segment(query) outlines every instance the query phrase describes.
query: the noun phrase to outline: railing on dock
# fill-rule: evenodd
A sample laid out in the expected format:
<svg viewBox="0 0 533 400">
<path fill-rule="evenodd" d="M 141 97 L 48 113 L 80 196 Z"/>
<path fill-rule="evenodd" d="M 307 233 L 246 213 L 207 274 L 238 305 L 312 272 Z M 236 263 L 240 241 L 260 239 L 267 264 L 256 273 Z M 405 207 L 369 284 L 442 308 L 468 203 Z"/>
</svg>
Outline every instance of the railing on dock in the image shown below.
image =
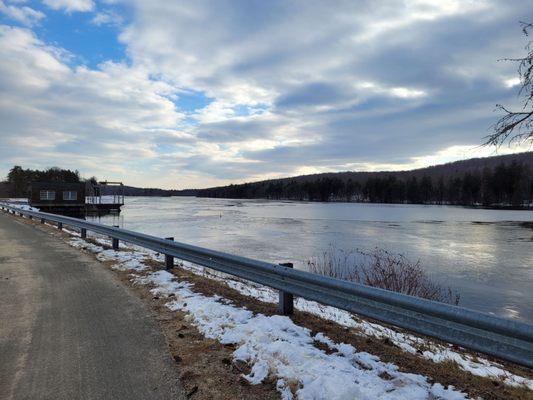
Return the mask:
<svg viewBox="0 0 533 400">
<path fill-rule="evenodd" d="M 111 237 L 113 248 L 118 249 L 120 240 L 165 254 L 167 268 L 172 267 L 171 257 L 178 258 L 275 289 L 280 292 L 280 313 L 291 314 L 293 296 L 300 297 L 326 305 L 331 306 L 431 337 L 532 368 L 533 364 L 533 325 L 498 317 L 464 308 L 441 303 L 323 276 L 291 268 L 212 250 L 149 235 L 69 217 L 40 212 L 23 210 L 5 203 L 0 203 L 0 208 L 5 211 L 22 216 L 39 219 L 41 223 L 50 222 L 56 223 L 60 230 L 66 225 L 80 229 L 82 239 L 90 231 Z"/>
</svg>

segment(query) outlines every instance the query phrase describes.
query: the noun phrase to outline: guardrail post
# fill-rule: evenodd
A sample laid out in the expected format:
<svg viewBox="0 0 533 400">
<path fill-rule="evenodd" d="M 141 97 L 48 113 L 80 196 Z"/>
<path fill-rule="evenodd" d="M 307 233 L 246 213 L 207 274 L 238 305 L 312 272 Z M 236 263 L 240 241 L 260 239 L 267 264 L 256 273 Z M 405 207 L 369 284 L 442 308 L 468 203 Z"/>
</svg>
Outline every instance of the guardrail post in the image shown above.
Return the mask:
<svg viewBox="0 0 533 400">
<path fill-rule="evenodd" d="M 30 215 L 28 215 L 28 218 L 31 220 L 34 218 Z"/>
<path fill-rule="evenodd" d="M 58 230 L 62 230 L 63 228 L 63 224 L 62 222 L 58 222 L 57 225 Z"/>
<path fill-rule="evenodd" d="M 165 253 L 165 266 L 166 270 L 168 270 L 174 267 L 174 257 L 169 255 L 166 255 Z M 166 240 L 174 241 L 174 237 L 167 237 Z"/>
<path fill-rule="evenodd" d="M 84 239 L 87 237 L 87 230 L 85 228 L 81 228 L 80 231 L 80 236 L 83 240 Z"/>
<path fill-rule="evenodd" d="M 112 246 L 113 250 L 119 250 L 119 239 L 117 238 L 112 237 Z M 115 225 L 112 227 L 119 228 L 119 226 L 115 226 Z"/>
<path fill-rule="evenodd" d="M 45 219 L 43 218 L 41 218 L 40 221 L 41 224 L 45 224 Z"/>
<path fill-rule="evenodd" d="M 292 294 L 280 290 L 279 295 L 278 312 L 283 315 L 292 315 L 294 308 L 294 299 Z M 293 263 L 282 263 L 279 265 L 290 268 L 293 268 Z"/>
</svg>

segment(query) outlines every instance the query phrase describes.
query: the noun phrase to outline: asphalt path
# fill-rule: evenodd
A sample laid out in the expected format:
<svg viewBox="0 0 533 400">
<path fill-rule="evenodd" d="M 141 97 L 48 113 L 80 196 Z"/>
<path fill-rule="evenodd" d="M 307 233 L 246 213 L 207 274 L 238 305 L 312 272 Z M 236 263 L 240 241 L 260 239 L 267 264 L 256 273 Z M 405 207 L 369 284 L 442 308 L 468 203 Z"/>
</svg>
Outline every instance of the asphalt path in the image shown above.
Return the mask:
<svg viewBox="0 0 533 400">
<path fill-rule="evenodd" d="M 163 336 L 154 317 L 141 301 L 109 271 L 92 258 L 49 234 L 19 220 L 19 218 L 0 213 L 0 399 L 37 399 L 64 400 L 81 399 L 185 399 L 178 377 L 180 373 L 171 357 Z"/>
</svg>

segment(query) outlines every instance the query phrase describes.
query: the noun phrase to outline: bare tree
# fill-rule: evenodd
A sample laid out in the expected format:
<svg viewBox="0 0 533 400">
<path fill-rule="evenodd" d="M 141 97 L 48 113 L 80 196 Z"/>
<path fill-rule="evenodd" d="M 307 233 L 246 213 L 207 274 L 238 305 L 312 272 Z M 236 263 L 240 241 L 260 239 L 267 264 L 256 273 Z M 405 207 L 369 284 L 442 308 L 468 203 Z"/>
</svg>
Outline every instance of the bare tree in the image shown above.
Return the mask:
<svg viewBox="0 0 533 400">
<path fill-rule="evenodd" d="M 509 144 L 516 143 L 533 142 L 533 42 L 529 41 L 525 47 L 527 53 L 525 57 L 514 59 L 506 59 L 504 60 L 518 63 L 518 72 L 521 86 L 518 96 L 523 97 L 522 104 L 522 109 L 518 111 L 511 110 L 501 104 L 497 104 L 496 108 L 504 113 L 504 114 L 493 127 L 494 132 L 486 137 L 485 145 L 494 145 L 498 146 L 508 141 Z M 529 23 L 521 22 L 523 34 L 528 38 L 533 28 L 533 23 Z"/>
</svg>

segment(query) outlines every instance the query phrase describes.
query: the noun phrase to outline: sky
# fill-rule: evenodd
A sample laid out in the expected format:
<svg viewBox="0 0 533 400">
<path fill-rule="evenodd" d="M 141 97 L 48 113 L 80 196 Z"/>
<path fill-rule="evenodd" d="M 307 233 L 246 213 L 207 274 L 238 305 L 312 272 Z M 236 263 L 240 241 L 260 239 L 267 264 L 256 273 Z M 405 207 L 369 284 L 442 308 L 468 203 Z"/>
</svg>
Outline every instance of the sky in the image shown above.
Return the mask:
<svg viewBox="0 0 533 400">
<path fill-rule="evenodd" d="M 16 164 L 28 168 L 60 167 L 80 170 L 81 176 L 122 181 L 129 185 L 169 188 L 196 188 L 311 173 L 353 170 L 364 171 L 409 169 L 469 158 L 529 150 L 525 147 L 479 147 L 499 116 L 495 104 L 519 107 L 517 65 L 501 59 L 524 56 L 526 41 L 518 21 L 533 21 L 533 0 L 482 1 L 455 0 L 445 1 L 409 0 L 400 1 L 230 0 L 195 1 L 141 0 L 0 0 L 0 179 Z"/>
</svg>

